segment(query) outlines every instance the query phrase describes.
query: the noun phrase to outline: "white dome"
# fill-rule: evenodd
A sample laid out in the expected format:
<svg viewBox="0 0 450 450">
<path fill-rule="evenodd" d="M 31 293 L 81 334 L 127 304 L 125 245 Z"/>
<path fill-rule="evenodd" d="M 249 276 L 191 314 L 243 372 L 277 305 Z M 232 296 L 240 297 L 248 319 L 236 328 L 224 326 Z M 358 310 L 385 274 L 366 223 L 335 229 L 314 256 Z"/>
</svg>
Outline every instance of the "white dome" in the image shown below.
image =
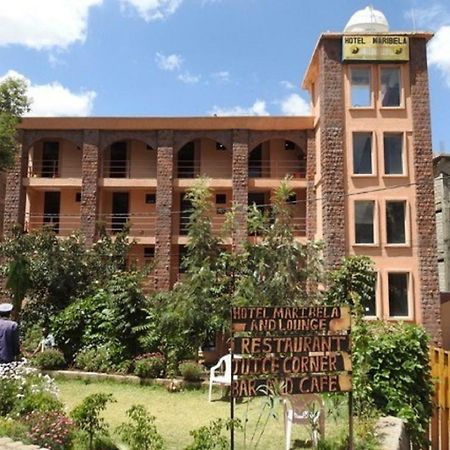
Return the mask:
<svg viewBox="0 0 450 450">
<path fill-rule="evenodd" d="M 365 8 L 354 13 L 348 22 L 344 29 L 344 32 L 389 32 L 389 25 L 386 18 L 382 12 L 375 10 L 371 5 Z"/>
</svg>

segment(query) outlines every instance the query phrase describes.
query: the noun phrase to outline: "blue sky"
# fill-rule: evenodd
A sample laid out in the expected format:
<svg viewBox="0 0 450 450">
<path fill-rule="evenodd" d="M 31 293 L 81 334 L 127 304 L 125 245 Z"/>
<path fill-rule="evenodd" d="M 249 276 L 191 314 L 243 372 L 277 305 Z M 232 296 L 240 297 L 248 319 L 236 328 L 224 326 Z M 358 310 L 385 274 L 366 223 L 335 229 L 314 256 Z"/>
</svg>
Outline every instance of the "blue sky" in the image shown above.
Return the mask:
<svg viewBox="0 0 450 450">
<path fill-rule="evenodd" d="M 300 83 L 319 35 L 325 31 L 342 31 L 351 14 L 367 5 L 367 1 L 318 0 L 0 0 L 0 77 L 13 73 L 19 74 L 27 80 L 30 96 L 34 99 L 32 115 L 157 116 L 240 115 L 302 115 L 308 112 L 309 95 L 300 89 Z M 434 150 L 450 152 L 450 3 L 446 0 L 380 0 L 372 5 L 386 14 L 391 30 L 431 30 L 437 34 L 429 46 L 430 79 Z"/>
</svg>

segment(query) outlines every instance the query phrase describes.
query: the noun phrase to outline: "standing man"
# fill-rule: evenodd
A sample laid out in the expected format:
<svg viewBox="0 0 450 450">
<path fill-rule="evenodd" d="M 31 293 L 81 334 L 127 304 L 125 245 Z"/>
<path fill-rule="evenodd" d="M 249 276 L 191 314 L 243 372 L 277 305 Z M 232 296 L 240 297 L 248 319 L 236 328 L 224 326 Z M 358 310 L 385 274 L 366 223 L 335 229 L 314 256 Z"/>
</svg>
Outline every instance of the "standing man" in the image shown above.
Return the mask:
<svg viewBox="0 0 450 450">
<path fill-rule="evenodd" d="M 9 320 L 10 314 L 13 308 L 13 305 L 9 303 L 0 304 L 0 364 L 11 363 L 19 354 L 19 330 L 18 325 L 15 321 Z"/>
</svg>

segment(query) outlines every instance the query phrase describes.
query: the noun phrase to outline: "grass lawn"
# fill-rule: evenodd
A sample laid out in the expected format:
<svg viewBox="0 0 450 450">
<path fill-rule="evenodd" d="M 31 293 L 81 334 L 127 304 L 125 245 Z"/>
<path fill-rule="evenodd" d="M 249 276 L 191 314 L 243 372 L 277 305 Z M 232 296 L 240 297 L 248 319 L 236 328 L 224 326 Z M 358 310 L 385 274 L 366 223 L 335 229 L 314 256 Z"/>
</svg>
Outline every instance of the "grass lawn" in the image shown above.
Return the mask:
<svg viewBox="0 0 450 450">
<path fill-rule="evenodd" d="M 57 380 L 60 391 L 61 400 L 66 404 L 69 411 L 78 404 L 88 395 L 99 392 L 112 393 L 117 402 L 109 405 L 104 416 L 112 431 L 127 419 L 125 412 L 132 404 L 143 404 L 156 419 L 156 425 L 165 442 L 167 448 L 173 450 L 181 450 L 192 441 L 189 431 L 208 424 L 211 420 L 219 418 L 229 419 L 230 411 L 230 402 L 221 399 L 219 390 L 214 391 L 213 402 L 209 403 L 207 399 L 207 391 L 203 389 L 170 393 L 164 388 L 157 386 L 141 386 L 115 383 L 111 382 L 93 382 Z M 269 419 L 263 435 L 257 448 L 264 450 L 279 450 L 284 448 L 284 428 L 282 407 L 278 407 L 278 419 Z M 263 399 L 255 399 L 250 402 L 247 430 L 247 439 L 251 438 L 263 404 Z M 299 445 L 299 440 L 304 441 L 308 436 L 306 427 L 300 426 L 294 426 L 292 443 L 297 438 L 297 445 L 293 448 L 305 448 Z M 236 405 L 235 417 L 243 419 L 247 406 L 246 401 Z M 236 431 L 235 450 L 243 449 L 243 435 L 242 431 Z M 332 434 L 331 420 L 328 424 L 327 434 Z"/>
</svg>

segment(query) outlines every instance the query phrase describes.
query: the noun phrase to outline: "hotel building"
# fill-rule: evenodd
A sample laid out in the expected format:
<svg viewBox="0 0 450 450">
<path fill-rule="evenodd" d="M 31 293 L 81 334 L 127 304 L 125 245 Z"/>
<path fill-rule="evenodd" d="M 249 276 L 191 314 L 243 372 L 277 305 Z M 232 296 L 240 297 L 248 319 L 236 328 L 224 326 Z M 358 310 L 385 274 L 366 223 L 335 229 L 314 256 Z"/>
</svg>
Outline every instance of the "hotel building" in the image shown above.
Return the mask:
<svg viewBox="0 0 450 450">
<path fill-rule="evenodd" d="M 15 166 L 8 174 L 4 219 L 5 233 L 17 222 L 29 231 L 51 223 L 61 237 L 80 229 L 89 244 L 97 238 L 97 222 L 102 221 L 109 232 L 114 233 L 128 223 L 134 240 L 133 255 L 140 261 L 155 257 L 154 283 L 157 290 L 168 290 L 177 279 L 180 259 L 187 241 L 186 231 L 188 203 L 183 195 L 200 175 L 208 178 L 215 206 L 212 218 L 213 229 L 218 232 L 224 220 L 224 210 L 236 207 L 232 236 L 227 244 L 237 251 L 247 237 L 246 208 L 249 203 L 267 204 L 282 179 L 289 174 L 295 195 L 292 211 L 296 240 L 319 239 L 324 241 L 324 260 L 328 268 L 336 268 L 347 255 L 368 255 L 373 259 L 377 272 L 376 297 L 367 312 L 369 317 L 422 323 L 436 342 L 441 342 L 440 308 L 434 208 L 433 175 L 426 45 L 432 34 L 425 32 L 389 32 L 385 18 L 377 11 L 367 9 L 355 13 L 343 33 L 324 33 L 319 38 L 303 81 L 303 88 L 310 92 L 312 115 L 303 117 L 80 118 L 25 118 L 19 128 L 19 154 Z"/>
</svg>

